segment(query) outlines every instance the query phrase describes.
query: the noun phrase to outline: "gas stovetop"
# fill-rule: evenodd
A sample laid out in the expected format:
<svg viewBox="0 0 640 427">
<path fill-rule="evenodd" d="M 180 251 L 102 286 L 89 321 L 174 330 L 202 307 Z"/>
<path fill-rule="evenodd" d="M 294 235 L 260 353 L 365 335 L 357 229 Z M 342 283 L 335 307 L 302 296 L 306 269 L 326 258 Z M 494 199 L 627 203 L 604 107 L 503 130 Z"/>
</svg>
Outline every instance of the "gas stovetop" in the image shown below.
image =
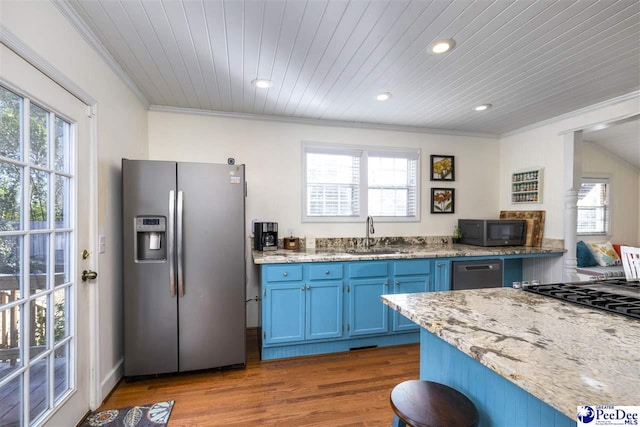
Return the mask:
<svg viewBox="0 0 640 427">
<path fill-rule="evenodd" d="M 574 303 L 585 305 L 590 307 L 624 315 L 630 317 L 640 319 L 640 283 L 636 282 L 628 282 L 623 279 L 606 279 L 586 282 L 546 284 L 530 286 L 525 289 L 526 291 L 548 296 Z"/>
</svg>

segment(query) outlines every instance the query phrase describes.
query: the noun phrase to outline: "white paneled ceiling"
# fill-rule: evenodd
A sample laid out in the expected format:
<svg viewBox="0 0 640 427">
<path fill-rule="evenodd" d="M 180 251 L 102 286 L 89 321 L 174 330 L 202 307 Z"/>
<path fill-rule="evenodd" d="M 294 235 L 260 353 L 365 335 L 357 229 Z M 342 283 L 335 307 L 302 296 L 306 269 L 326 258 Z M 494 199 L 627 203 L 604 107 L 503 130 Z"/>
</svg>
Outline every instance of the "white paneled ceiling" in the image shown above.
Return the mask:
<svg viewBox="0 0 640 427">
<path fill-rule="evenodd" d="M 640 90 L 640 1 L 636 0 L 432 0 L 330 0 L 67 0 L 67 12 L 74 11 L 106 49 L 152 105 L 207 110 L 229 113 L 326 120 L 446 130 L 497 135 Z M 453 51 L 439 56 L 427 52 L 426 47 L 439 38 L 453 38 L 457 44 Z M 257 78 L 271 79 L 272 87 L 258 90 L 250 82 Z M 384 103 L 375 100 L 376 94 L 390 91 L 392 98 Z M 485 112 L 475 112 L 473 107 L 486 102 L 493 106 Z"/>
</svg>

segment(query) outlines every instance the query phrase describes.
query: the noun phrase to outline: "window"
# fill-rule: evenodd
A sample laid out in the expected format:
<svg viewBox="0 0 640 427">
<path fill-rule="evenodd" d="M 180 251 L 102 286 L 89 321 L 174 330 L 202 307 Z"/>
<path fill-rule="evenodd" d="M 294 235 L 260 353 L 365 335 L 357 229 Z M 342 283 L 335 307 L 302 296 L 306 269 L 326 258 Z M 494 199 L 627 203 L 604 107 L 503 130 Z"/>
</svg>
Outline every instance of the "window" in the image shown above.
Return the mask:
<svg viewBox="0 0 640 427">
<path fill-rule="evenodd" d="M 313 222 L 338 221 L 359 221 L 370 215 L 391 221 L 419 221 L 419 149 L 389 149 L 326 145 L 305 143 L 303 147 L 303 196 L 304 204 L 303 221 Z"/>
<path fill-rule="evenodd" d="M 609 235 L 610 219 L 609 199 L 610 187 L 608 178 L 584 178 L 578 195 L 577 210 L 577 235 Z"/>
</svg>

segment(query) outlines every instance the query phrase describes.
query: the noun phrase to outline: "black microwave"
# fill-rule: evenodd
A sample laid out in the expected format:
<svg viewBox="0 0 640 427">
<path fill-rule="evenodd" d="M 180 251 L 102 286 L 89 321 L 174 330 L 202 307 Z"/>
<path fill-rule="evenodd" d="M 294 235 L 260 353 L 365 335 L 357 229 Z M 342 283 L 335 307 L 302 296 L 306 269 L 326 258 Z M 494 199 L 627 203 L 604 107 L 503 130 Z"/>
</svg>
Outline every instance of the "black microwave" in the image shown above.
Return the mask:
<svg viewBox="0 0 640 427">
<path fill-rule="evenodd" d="M 458 219 L 458 226 L 462 234 L 461 243 L 466 244 L 482 246 L 519 246 L 524 245 L 526 238 L 526 220 L 498 219 L 494 220 L 484 219 Z"/>
</svg>

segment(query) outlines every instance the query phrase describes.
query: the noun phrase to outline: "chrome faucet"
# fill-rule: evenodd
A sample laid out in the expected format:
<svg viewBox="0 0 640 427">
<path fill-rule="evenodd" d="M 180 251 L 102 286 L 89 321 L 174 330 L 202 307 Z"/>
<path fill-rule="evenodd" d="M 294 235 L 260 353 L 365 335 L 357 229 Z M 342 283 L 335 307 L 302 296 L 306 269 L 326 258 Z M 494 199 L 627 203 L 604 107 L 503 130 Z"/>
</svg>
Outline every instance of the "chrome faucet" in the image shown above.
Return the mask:
<svg viewBox="0 0 640 427">
<path fill-rule="evenodd" d="M 374 234 L 375 232 L 373 218 L 369 215 L 366 220 L 366 236 L 364 244 L 365 244 L 365 248 L 368 249 L 370 248 L 370 234 Z"/>
</svg>

